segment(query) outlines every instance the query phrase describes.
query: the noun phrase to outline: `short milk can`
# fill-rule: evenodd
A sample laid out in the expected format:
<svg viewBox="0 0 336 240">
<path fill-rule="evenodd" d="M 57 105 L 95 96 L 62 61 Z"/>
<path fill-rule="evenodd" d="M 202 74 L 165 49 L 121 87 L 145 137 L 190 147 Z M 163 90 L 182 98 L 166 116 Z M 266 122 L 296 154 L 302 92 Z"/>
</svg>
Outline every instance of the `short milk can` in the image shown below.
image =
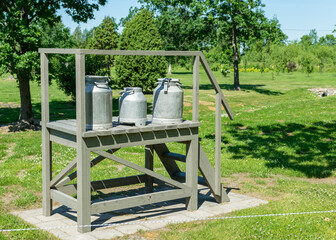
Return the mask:
<svg viewBox="0 0 336 240">
<path fill-rule="evenodd" d="M 132 124 L 136 124 L 134 125 L 139 126 L 146 125 L 147 117 L 147 101 L 142 91 L 142 88 L 138 87 L 125 87 L 124 90 L 120 92 L 122 95 L 119 99 L 119 123 Z"/>
<path fill-rule="evenodd" d="M 108 84 L 109 78 L 104 76 L 94 76 L 86 75 L 85 78 L 86 87 L 85 88 L 86 112 L 86 129 L 89 130 L 107 129 L 112 127 L 112 91 Z"/>
<path fill-rule="evenodd" d="M 182 122 L 183 108 L 183 89 L 182 91 L 180 80 L 178 79 L 162 78 L 164 79 L 158 79 L 158 86 L 154 89 L 153 94 L 153 118 L 152 123 L 172 124 L 177 124 Z"/>
</svg>

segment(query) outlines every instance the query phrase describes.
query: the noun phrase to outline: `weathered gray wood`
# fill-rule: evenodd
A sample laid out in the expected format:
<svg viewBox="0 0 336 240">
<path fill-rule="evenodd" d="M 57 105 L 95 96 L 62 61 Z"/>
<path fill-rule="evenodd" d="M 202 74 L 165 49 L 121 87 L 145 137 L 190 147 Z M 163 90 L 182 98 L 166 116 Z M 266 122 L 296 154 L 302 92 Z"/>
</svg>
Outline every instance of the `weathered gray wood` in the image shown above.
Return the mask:
<svg viewBox="0 0 336 240">
<path fill-rule="evenodd" d="M 186 183 L 189 188 L 190 186 L 191 192 L 190 197 L 186 197 L 186 206 L 188 210 L 197 210 L 198 206 L 198 190 L 197 186 L 198 180 L 198 176 L 199 148 L 198 137 L 193 139 L 190 143 L 186 145 L 187 147 L 186 169 Z"/>
<path fill-rule="evenodd" d="M 76 124 L 74 127 L 71 120 L 68 120 L 68 123 L 64 121 L 59 121 L 49 122 L 47 125 L 48 128 L 63 132 L 67 133 L 68 134 L 76 135 Z"/>
<path fill-rule="evenodd" d="M 97 181 L 92 181 L 91 184 L 91 190 L 94 191 L 103 189 L 107 189 L 117 187 L 126 186 L 136 184 L 145 183 L 147 179 L 147 175 L 143 174 L 139 175 L 137 175 L 118 178 L 101 180 Z M 67 185 L 58 187 L 56 185 L 55 189 L 69 195 L 74 194 L 77 192 L 77 184 L 69 184 L 71 185 Z"/>
<path fill-rule="evenodd" d="M 215 188 L 217 193 L 220 193 L 221 189 L 221 141 L 221 99 L 219 93 L 216 93 L 216 110 L 215 129 Z"/>
<path fill-rule="evenodd" d="M 159 158 L 163 164 L 168 173 L 173 180 L 175 175 L 176 174 L 180 172 L 181 172 L 178 166 L 175 161 L 170 159 L 171 158 L 165 158 L 164 155 L 168 153 L 169 153 L 169 149 L 167 148 L 166 144 L 156 144 L 155 146 L 154 144 L 154 149 L 156 152 Z"/>
<path fill-rule="evenodd" d="M 38 49 L 39 53 L 58 54 L 85 54 L 90 55 L 88 54 L 99 55 L 123 55 L 144 56 L 198 56 L 202 53 L 198 51 L 154 51 L 132 50 L 107 50 L 85 49 L 71 49 L 51 48 L 40 48 Z"/>
<path fill-rule="evenodd" d="M 82 133 L 86 130 L 85 107 L 85 55 L 81 54 L 76 54 L 76 122 L 77 150 L 77 187 L 78 185 L 77 194 L 77 222 L 78 226 L 86 225 L 90 225 L 91 221 L 91 201 L 90 178 L 90 152 L 87 148 L 83 138 L 82 140 Z M 83 233 L 91 231 L 91 227 L 78 227 L 79 232 Z"/>
<path fill-rule="evenodd" d="M 211 82 L 216 92 L 220 94 L 222 104 L 227 113 L 231 120 L 233 120 L 233 113 L 228 103 L 221 90 L 219 85 L 214 76 L 206 59 L 205 60 L 205 56 L 203 54 L 199 57 L 201 57 L 201 62 L 205 71 Z"/>
<path fill-rule="evenodd" d="M 175 190 L 167 190 L 167 191 L 151 193 L 138 196 L 135 196 L 124 198 L 112 200 L 101 202 L 93 203 L 92 206 L 91 212 L 94 214 L 108 212 L 122 209 L 151 204 L 159 202 L 167 201 L 177 199 L 183 198 L 189 195 L 191 193 L 185 191 L 181 189 Z"/>
<path fill-rule="evenodd" d="M 194 122 L 198 122 L 199 116 L 199 62 L 200 58 L 199 56 L 195 56 L 194 60 L 193 69 L 193 102 L 192 115 L 192 119 Z"/>
<path fill-rule="evenodd" d="M 99 137 L 84 138 L 88 148 L 93 151 L 106 149 L 114 147 L 117 148 L 127 147 L 131 147 L 143 145 L 153 145 L 164 142 L 177 142 L 190 141 L 191 137 L 197 134 L 197 129 L 187 129 L 184 131 L 179 131 L 180 135 L 176 137 L 170 137 L 167 133 L 168 130 L 163 132 L 159 131 L 152 132 L 152 137 L 148 135 L 144 137 L 142 133 L 137 136 L 140 138 L 129 138 L 131 134 L 124 134 L 114 135 L 107 138 L 104 141 Z"/>
<path fill-rule="evenodd" d="M 184 172 L 180 172 L 176 174 L 175 173 L 175 178 L 180 180 L 184 182 L 185 182 L 186 177 L 186 173 Z M 208 187 L 208 183 L 205 181 L 203 177 L 199 176 L 198 177 L 198 184 L 201 185 Z"/>
<path fill-rule="evenodd" d="M 64 169 L 61 169 L 63 170 L 59 173 L 58 173 L 50 183 L 50 187 L 53 187 L 58 183 L 67 175 L 75 168 L 77 163 L 77 159 L 72 160 Z"/>
<path fill-rule="evenodd" d="M 54 189 L 51 190 L 51 195 L 52 199 L 74 210 L 77 210 L 77 199 L 74 198 L 64 193 Z"/>
<path fill-rule="evenodd" d="M 186 189 L 187 187 L 186 185 L 174 180 L 168 178 L 152 171 L 150 170 L 135 164 L 131 162 L 125 160 L 117 156 L 107 153 L 103 151 L 93 151 L 96 153 L 107 158 L 117 162 L 131 168 L 146 174 L 155 178 L 159 179 L 168 183 L 172 185 L 182 189 Z"/>
<path fill-rule="evenodd" d="M 68 176 L 63 179 L 54 186 L 61 187 L 68 183 L 72 180 L 76 178 L 77 176 L 77 171 L 75 171 Z M 93 167 L 99 163 L 103 160 L 105 159 L 105 157 L 99 156 L 95 157 L 90 163 L 90 167 L 92 168 Z M 114 148 L 116 149 L 111 149 L 106 152 L 110 153 L 113 153 L 119 150 L 121 148 Z"/>
<path fill-rule="evenodd" d="M 169 153 L 164 153 L 163 155 L 164 159 L 167 159 L 174 160 L 182 162 L 186 162 L 186 155 L 178 154 L 179 153 L 167 152 Z"/>
<path fill-rule="evenodd" d="M 50 139 L 50 134 L 47 128 L 47 124 L 49 121 L 49 91 L 48 84 L 49 86 L 48 65 L 48 58 L 46 54 L 40 54 L 41 70 L 41 111 L 42 133 L 42 192 L 43 198 L 42 202 L 43 208 L 43 216 L 50 216 L 52 213 L 52 204 L 50 188 L 50 183 L 52 176 L 52 145 Z"/>
<path fill-rule="evenodd" d="M 146 146 L 145 147 L 145 167 L 150 170 L 153 171 L 154 167 L 153 160 L 154 149 L 152 145 L 148 145 Z M 153 177 L 147 175 L 145 186 L 146 190 L 146 192 L 153 192 Z"/>
<path fill-rule="evenodd" d="M 49 129 L 50 136 L 50 140 L 53 142 L 66 146 L 74 148 L 77 148 L 77 144 L 76 135 L 72 135 L 65 132 L 59 131 L 53 129 Z"/>
<path fill-rule="evenodd" d="M 221 192 L 217 192 L 218 190 L 215 186 L 215 172 L 206 155 L 204 151 L 200 145 L 200 151 L 199 166 L 198 166 L 200 171 L 203 176 L 204 179 L 207 183 L 213 195 L 217 202 L 221 202 Z"/>
</svg>

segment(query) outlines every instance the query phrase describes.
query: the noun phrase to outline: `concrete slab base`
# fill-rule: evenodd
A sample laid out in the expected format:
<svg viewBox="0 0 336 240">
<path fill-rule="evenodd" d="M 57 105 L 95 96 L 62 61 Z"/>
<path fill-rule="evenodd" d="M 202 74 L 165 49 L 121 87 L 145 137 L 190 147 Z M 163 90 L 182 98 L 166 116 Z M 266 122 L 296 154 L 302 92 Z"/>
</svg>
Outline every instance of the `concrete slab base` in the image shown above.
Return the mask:
<svg viewBox="0 0 336 240">
<path fill-rule="evenodd" d="M 184 199 L 165 202 L 144 206 L 121 210 L 102 214 L 93 215 L 90 222 L 94 225 L 105 224 L 117 224 L 113 226 L 98 226 L 92 227 L 92 232 L 83 234 L 77 232 L 76 222 L 77 218 L 76 212 L 64 206 L 60 206 L 53 210 L 53 215 L 49 217 L 42 216 L 42 209 L 37 209 L 17 212 L 13 212 L 13 214 L 23 219 L 27 222 L 34 225 L 39 228 L 43 228 L 60 227 L 56 229 L 45 229 L 61 239 L 109 239 L 135 233 L 141 229 L 145 231 L 152 230 L 157 230 L 164 227 L 168 224 L 175 220 L 184 221 L 201 218 L 208 218 L 238 210 L 254 207 L 267 203 L 267 201 L 235 193 L 229 193 L 230 202 L 221 204 L 216 203 L 208 188 L 201 186 L 199 189 L 199 209 L 196 211 L 187 211 L 185 208 L 185 201 Z"/>
</svg>

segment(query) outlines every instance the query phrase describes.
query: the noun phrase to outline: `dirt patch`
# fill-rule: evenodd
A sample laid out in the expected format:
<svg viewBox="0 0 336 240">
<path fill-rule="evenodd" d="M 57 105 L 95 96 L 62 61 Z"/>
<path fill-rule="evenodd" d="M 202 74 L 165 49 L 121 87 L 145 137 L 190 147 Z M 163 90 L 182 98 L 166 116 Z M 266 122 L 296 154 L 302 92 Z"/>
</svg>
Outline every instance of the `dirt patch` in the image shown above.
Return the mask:
<svg viewBox="0 0 336 240">
<path fill-rule="evenodd" d="M 192 104 L 188 102 L 184 102 L 183 105 L 187 107 L 188 107 L 192 106 Z"/>
<path fill-rule="evenodd" d="M 23 131 L 30 130 L 37 131 L 41 130 L 40 120 L 36 119 L 34 119 L 29 122 L 24 120 L 13 123 L 8 124 L 0 125 L 0 133 L 5 134 L 7 134 L 13 132 Z"/>
<path fill-rule="evenodd" d="M 216 104 L 212 102 L 200 101 L 199 102 L 200 105 L 211 106 L 215 105 Z"/>
<path fill-rule="evenodd" d="M 214 107 L 209 106 L 208 109 L 212 111 L 216 111 L 216 108 Z"/>
<path fill-rule="evenodd" d="M 311 92 L 319 96 L 320 97 L 325 97 L 329 96 L 336 95 L 336 89 L 334 88 L 315 88 L 311 89 L 307 89 Z"/>
<path fill-rule="evenodd" d="M 0 102 L 0 108 L 19 108 L 20 106 L 20 105 L 14 102 L 7 102 L 9 103 Z"/>
</svg>

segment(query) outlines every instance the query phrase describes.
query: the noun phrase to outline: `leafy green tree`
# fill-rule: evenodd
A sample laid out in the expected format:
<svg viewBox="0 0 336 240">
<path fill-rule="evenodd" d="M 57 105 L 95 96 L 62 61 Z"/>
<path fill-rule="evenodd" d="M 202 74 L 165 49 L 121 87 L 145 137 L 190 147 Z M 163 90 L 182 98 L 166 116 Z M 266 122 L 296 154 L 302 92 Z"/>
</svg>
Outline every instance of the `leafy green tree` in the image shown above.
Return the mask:
<svg viewBox="0 0 336 240">
<path fill-rule="evenodd" d="M 108 50 L 117 49 L 118 45 L 118 40 L 117 25 L 114 18 L 109 17 L 105 17 L 100 25 L 93 30 L 93 36 L 88 43 L 87 48 L 94 49 L 99 49 Z M 113 66 L 114 56 L 105 56 L 89 55 L 87 58 L 87 65 L 86 69 L 89 74 L 102 75 L 107 75 L 111 78 L 111 67 Z"/>
<path fill-rule="evenodd" d="M 104 5 L 107 0 L 98 0 L 97 3 L 89 3 L 85 0 L 71 1 L 72 0 L 49 1 L 18 0 L 14 1 L 8 1 L 0 0 L 0 65 L 5 66 L 5 70 L 17 78 L 19 87 L 21 104 L 19 120 L 24 120 L 29 122 L 33 122 L 33 113 L 31 101 L 30 86 L 30 80 L 38 79 L 39 65 L 39 58 L 37 50 L 41 45 L 42 34 L 40 24 L 46 24 L 52 26 L 59 22 L 60 17 L 57 12 L 60 8 L 65 9 L 66 13 L 72 16 L 73 20 L 77 22 L 85 21 L 90 18 L 93 18 L 93 12 L 98 9 L 99 5 Z"/>
<path fill-rule="evenodd" d="M 157 78 L 164 77 L 167 63 L 163 57 L 149 56 L 119 56 L 116 60 L 117 83 L 120 88 L 129 87 L 142 87 L 144 91 L 150 91 L 154 88 L 154 84 L 157 80 Z M 162 41 L 158 30 L 154 24 L 153 14 L 147 10 L 144 9 L 139 12 L 130 20 L 126 23 L 120 38 L 119 49 L 122 50 L 162 50 Z"/>
<path fill-rule="evenodd" d="M 332 46 L 336 45 L 336 38 L 335 36 L 331 34 L 327 34 L 326 36 L 322 36 L 319 40 L 319 44 L 325 46 L 325 45 L 328 46 Z"/>
<path fill-rule="evenodd" d="M 317 32 L 314 28 L 313 31 L 312 29 L 308 35 L 303 35 L 301 38 L 301 39 L 300 43 L 305 46 L 316 45 L 318 43 L 318 39 Z"/>
<path fill-rule="evenodd" d="M 263 22 L 266 18 L 264 17 L 264 13 L 262 9 L 263 5 L 260 0 L 211 0 L 209 6 L 211 10 L 210 12 L 213 17 L 217 20 L 219 27 L 219 37 L 228 40 L 227 38 L 230 37 L 232 50 L 234 74 L 234 90 L 240 90 L 239 75 L 239 70 L 238 65 L 240 61 L 239 56 L 239 43 L 245 41 L 245 42 L 251 39 L 256 39 L 260 38 L 261 28 Z"/>
</svg>

